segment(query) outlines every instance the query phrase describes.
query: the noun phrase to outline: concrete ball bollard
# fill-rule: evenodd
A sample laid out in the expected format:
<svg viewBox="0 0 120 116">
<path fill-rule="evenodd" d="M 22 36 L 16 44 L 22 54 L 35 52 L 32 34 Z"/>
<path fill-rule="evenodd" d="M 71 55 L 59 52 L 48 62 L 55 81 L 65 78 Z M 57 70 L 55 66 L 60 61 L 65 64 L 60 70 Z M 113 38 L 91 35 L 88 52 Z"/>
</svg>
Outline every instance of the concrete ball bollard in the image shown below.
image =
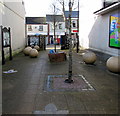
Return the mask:
<svg viewBox="0 0 120 116">
<path fill-rule="evenodd" d="M 109 71 L 116 73 L 120 73 L 120 63 L 119 65 L 120 61 L 120 56 L 113 56 L 111 57 L 107 60 L 106 65 Z"/>
<path fill-rule="evenodd" d="M 83 56 L 83 61 L 87 64 L 92 64 L 96 61 L 97 57 L 95 53 L 91 52 L 86 52 Z"/>
<path fill-rule="evenodd" d="M 38 52 L 40 49 L 41 48 L 37 45 L 35 45 L 34 47 Z"/>
<path fill-rule="evenodd" d="M 38 56 L 38 51 L 37 50 L 33 48 L 30 52 L 29 56 L 30 54 L 30 57 L 34 58 Z"/>
<path fill-rule="evenodd" d="M 32 49 L 31 47 L 26 47 L 23 51 L 23 52 L 27 57 Z"/>
</svg>

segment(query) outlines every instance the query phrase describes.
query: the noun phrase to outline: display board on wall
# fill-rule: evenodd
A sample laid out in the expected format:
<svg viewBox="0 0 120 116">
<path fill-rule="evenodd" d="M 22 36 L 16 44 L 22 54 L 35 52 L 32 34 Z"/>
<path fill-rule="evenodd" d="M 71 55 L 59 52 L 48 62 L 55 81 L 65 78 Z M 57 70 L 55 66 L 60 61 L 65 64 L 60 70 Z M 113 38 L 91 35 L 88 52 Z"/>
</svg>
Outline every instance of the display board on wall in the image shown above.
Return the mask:
<svg viewBox="0 0 120 116">
<path fill-rule="evenodd" d="M 9 28 L 1 26 L 1 34 L 2 40 L 1 38 L 2 42 L 2 64 L 5 64 L 5 59 L 4 48 L 9 48 L 9 59 L 12 60 L 12 54 L 11 41 L 11 35 L 10 26 Z"/>
<path fill-rule="evenodd" d="M 38 45 L 39 47 L 40 43 L 39 39 L 40 41 L 39 36 L 28 36 L 28 44 L 29 46 L 33 46 Z"/>
<path fill-rule="evenodd" d="M 109 46 L 112 47 L 116 48 L 120 48 L 120 14 L 116 13 L 118 14 L 114 14 L 110 16 L 110 22 L 109 35 Z"/>
<path fill-rule="evenodd" d="M 3 47 L 7 47 L 10 46 L 10 35 L 9 30 L 6 29 L 8 28 L 4 28 L 3 31 Z"/>
</svg>

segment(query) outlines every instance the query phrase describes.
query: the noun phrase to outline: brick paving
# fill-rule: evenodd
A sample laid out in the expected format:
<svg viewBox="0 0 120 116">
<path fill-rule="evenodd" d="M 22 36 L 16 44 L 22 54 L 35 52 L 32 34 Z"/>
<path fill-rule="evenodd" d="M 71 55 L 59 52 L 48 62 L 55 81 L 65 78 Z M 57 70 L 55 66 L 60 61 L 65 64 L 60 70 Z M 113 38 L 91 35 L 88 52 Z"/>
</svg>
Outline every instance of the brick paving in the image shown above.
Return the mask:
<svg viewBox="0 0 120 116">
<path fill-rule="evenodd" d="M 94 65 L 87 65 L 82 61 L 82 57 L 81 53 L 85 51 L 81 51 L 77 54 L 74 50 L 73 55 L 73 75 L 83 75 L 85 78 L 95 89 L 94 91 L 87 90 L 85 91 L 58 91 L 45 91 L 44 89 L 46 81 L 49 75 L 66 75 L 68 72 L 68 60 L 67 60 L 63 62 L 51 63 L 48 58 L 48 55 L 49 49 L 45 50 L 47 51 L 41 51 L 39 52 L 39 56 L 36 58 L 31 58 L 28 56 L 24 56 L 24 54 L 20 53 L 14 57 L 12 61 L 7 61 L 5 65 L 3 65 L 2 70 L 5 71 L 12 69 L 19 71 L 11 74 L 3 74 L 2 77 L 2 82 L 3 86 L 2 91 L 3 96 L 2 101 L 2 106 L 3 114 L 33 114 L 33 112 L 38 111 L 44 111 L 46 106 L 49 104 L 54 104 L 56 107 L 58 111 L 65 110 L 69 111 L 69 114 L 89 114 L 87 115 L 96 114 L 118 114 L 118 74 L 114 74 L 108 71 L 105 65 L 105 61 L 103 57 L 98 58 Z M 97 53 L 97 56 L 99 56 L 99 53 Z"/>
</svg>

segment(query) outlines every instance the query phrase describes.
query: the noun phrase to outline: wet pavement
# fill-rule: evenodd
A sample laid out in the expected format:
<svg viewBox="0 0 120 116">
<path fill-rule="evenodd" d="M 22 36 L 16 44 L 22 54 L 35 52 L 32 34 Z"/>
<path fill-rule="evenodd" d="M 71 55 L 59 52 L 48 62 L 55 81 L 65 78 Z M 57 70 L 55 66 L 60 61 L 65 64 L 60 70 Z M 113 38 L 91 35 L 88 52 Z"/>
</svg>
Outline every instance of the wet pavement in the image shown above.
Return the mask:
<svg viewBox="0 0 120 116">
<path fill-rule="evenodd" d="M 58 112 L 62 112 L 62 114 L 67 111 L 67 114 L 90 114 L 88 115 L 95 114 L 118 114 L 118 76 L 120 76 L 120 75 L 112 73 L 108 71 L 105 65 L 105 58 L 99 57 L 100 53 L 97 53 L 98 58 L 94 65 L 88 65 L 83 62 L 82 58 L 82 54 L 85 51 L 81 51 L 77 54 L 74 50 L 73 53 L 73 75 L 82 75 L 87 81 L 94 89 L 93 90 L 85 89 L 87 90 L 71 91 L 60 91 L 59 89 L 55 91 L 48 91 L 44 88 L 48 85 L 46 85 L 46 81 L 50 75 L 54 75 L 52 76 L 59 75 L 67 75 L 68 71 L 68 60 L 61 62 L 53 62 L 51 63 L 48 58 L 48 55 L 49 49 L 45 50 L 47 51 L 40 51 L 38 57 L 36 58 L 31 58 L 28 56 L 26 56 L 22 53 L 20 53 L 14 57 L 12 61 L 7 61 L 5 65 L 3 65 L 2 69 L 3 71 L 7 71 L 11 69 L 13 69 L 18 72 L 16 72 L 7 74 L 3 73 L 2 78 L 2 106 L 3 114 L 33 114 L 36 112 L 38 114 L 45 111 L 45 107 L 50 105 L 51 104 L 56 107 Z M 68 58 L 68 51 L 66 51 L 67 55 L 67 60 Z M 54 81 L 57 87 L 56 81 Z"/>
</svg>

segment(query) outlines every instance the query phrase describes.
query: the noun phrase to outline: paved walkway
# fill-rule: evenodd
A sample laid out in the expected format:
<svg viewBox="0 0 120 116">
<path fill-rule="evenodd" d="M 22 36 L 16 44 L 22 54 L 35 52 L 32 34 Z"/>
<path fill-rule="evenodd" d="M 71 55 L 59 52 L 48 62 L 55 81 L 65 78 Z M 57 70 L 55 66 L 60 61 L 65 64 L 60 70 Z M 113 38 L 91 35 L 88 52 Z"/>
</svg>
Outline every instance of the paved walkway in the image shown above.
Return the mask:
<svg viewBox="0 0 120 116">
<path fill-rule="evenodd" d="M 11 69 L 13 69 L 19 72 L 8 74 L 3 74 L 2 78 L 3 84 L 3 114 L 30 114 L 44 112 L 46 106 L 51 106 L 50 103 L 56 110 L 56 107 L 58 112 L 66 112 L 70 114 L 117 114 L 118 112 L 118 75 L 113 73 L 109 72 L 105 66 L 105 64 L 104 60 L 97 59 L 95 65 L 86 65 L 82 60 L 81 52 L 77 54 L 73 51 L 73 74 L 76 75 L 83 75 L 88 82 L 93 86 L 95 90 L 77 91 L 68 92 L 66 91 L 45 91 L 44 88 L 46 86 L 45 82 L 49 75 L 66 75 L 68 72 L 68 60 L 63 62 L 55 63 L 53 63 L 49 62 L 48 55 L 48 50 L 44 51 L 40 51 L 39 54 L 38 58 L 31 58 L 21 53 L 14 57 L 12 61 L 7 61 L 5 65 L 3 65 L 3 71 L 7 71 Z"/>
</svg>

